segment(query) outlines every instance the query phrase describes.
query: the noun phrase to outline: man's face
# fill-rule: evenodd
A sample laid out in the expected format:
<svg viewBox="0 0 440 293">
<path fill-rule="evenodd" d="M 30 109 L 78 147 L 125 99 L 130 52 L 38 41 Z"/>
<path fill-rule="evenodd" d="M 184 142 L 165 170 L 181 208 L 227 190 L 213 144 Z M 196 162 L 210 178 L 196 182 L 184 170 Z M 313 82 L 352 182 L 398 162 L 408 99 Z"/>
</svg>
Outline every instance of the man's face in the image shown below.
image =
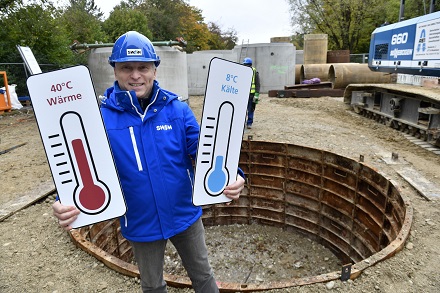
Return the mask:
<svg viewBox="0 0 440 293">
<path fill-rule="evenodd" d="M 135 90 L 137 98 L 145 98 L 149 97 L 153 87 L 153 82 L 156 77 L 156 68 L 153 62 L 119 62 L 115 64 L 114 71 L 115 77 L 118 82 L 119 86 L 122 90 Z"/>
</svg>

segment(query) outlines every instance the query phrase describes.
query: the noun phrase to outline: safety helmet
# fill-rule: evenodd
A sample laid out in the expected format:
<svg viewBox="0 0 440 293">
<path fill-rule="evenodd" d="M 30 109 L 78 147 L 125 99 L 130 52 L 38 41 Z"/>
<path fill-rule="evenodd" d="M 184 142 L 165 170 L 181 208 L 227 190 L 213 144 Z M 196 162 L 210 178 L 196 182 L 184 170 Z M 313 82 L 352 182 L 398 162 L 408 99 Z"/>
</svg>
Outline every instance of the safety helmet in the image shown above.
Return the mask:
<svg viewBox="0 0 440 293">
<path fill-rule="evenodd" d="M 244 57 L 243 64 L 247 65 L 248 64 L 252 65 L 252 59 L 248 57 L 246 57 L 245 59 Z"/>
<path fill-rule="evenodd" d="M 158 67 L 160 63 L 160 58 L 156 53 L 152 43 L 148 38 L 141 34 L 135 31 L 129 31 L 118 38 L 113 46 L 112 53 L 108 60 L 111 66 L 115 67 L 115 63 L 120 62 L 136 61 L 139 62 L 154 62 L 156 67 Z"/>
</svg>

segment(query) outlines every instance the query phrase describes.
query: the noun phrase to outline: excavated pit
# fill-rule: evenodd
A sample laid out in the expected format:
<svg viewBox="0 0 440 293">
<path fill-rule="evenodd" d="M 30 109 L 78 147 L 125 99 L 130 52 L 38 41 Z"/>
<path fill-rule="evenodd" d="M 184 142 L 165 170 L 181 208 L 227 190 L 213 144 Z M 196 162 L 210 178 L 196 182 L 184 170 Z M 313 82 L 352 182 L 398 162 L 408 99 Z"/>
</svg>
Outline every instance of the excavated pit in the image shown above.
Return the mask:
<svg viewBox="0 0 440 293">
<path fill-rule="evenodd" d="M 409 203 L 400 192 L 397 185 L 376 170 L 361 162 L 322 150 L 290 144 L 249 140 L 243 141 L 240 159 L 240 166 L 247 175 L 247 184 L 239 200 L 230 205 L 215 205 L 203 207 L 203 220 L 205 225 L 256 224 L 282 228 L 287 231 L 301 234 L 326 247 L 345 264 L 340 270 L 310 277 L 295 278 L 259 283 L 235 283 L 219 281 L 220 292 L 248 292 L 284 288 L 346 278 L 355 279 L 365 269 L 393 255 L 402 249 L 410 231 L 413 213 Z M 111 220 L 71 231 L 71 236 L 76 245 L 93 255 L 114 270 L 129 276 L 139 276 L 137 266 L 132 263 L 133 256 L 129 242 L 120 235 L 119 220 Z M 191 287 L 188 277 L 164 273 L 165 278 L 169 286 L 180 287 Z"/>
</svg>

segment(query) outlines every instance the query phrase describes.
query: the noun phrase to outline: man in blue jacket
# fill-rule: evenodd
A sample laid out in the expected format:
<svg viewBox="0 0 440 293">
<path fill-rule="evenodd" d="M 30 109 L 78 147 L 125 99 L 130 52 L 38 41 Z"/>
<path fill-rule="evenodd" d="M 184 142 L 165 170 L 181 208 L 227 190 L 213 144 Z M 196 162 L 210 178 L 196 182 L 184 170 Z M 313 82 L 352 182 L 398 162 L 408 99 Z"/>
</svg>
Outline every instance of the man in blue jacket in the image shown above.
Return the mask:
<svg viewBox="0 0 440 293">
<path fill-rule="evenodd" d="M 169 238 L 177 250 L 187 271 L 196 292 L 219 292 L 208 260 L 203 225 L 201 219 L 202 209 L 192 204 L 192 182 L 194 175 L 193 166 L 198 142 L 199 126 L 191 110 L 186 103 L 180 102 L 175 94 L 160 88 L 156 79 L 156 69 L 159 65 L 160 61 L 150 40 L 137 32 L 131 31 L 118 38 L 113 48 L 109 61 L 114 70 L 116 80 L 113 86 L 107 90 L 101 105 L 101 110 L 127 205 L 127 213 L 120 219 L 122 235 L 131 242 L 140 273 L 143 292 L 166 292 L 166 284 L 163 278 L 163 267 L 165 247 Z M 71 229 L 71 225 L 80 211 L 74 207 L 64 206 L 58 201 L 53 204 L 54 215 L 59 219 L 60 226 L 67 230 Z M 244 184 L 243 176 L 237 176 L 237 181 L 225 188 L 224 195 L 233 200 L 238 199 Z"/>
</svg>

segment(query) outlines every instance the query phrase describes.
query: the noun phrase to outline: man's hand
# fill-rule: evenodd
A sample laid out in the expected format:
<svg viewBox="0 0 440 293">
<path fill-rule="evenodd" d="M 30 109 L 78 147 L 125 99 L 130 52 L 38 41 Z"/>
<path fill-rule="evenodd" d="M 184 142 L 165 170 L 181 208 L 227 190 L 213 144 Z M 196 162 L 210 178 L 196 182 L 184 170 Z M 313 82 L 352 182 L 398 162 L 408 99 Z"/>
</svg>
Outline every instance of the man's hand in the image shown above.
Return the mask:
<svg viewBox="0 0 440 293">
<path fill-rule="evenodd" d="M 72 229 L 71 225 L 77 218 L 80 213 L 80 212 L 76 207 L 72 206 L 66 206 L 62 205 L 59 201 L 56 201 L 52 206 L 53 210 L 53 214 L 58 220 L 59 224 L 64 230 L 68 231 Z"/>
<path fill-rule="evenodd" d="M 241 192 L 243 190 L 245 181 L 244 178 L 239 175 L 237 175 L 237 180 L 233 183 L 227 186 L 226 187 L 223 192 L 224 195 L 229 198 L 233 200 L 238 200 Z"/>
</svg>

